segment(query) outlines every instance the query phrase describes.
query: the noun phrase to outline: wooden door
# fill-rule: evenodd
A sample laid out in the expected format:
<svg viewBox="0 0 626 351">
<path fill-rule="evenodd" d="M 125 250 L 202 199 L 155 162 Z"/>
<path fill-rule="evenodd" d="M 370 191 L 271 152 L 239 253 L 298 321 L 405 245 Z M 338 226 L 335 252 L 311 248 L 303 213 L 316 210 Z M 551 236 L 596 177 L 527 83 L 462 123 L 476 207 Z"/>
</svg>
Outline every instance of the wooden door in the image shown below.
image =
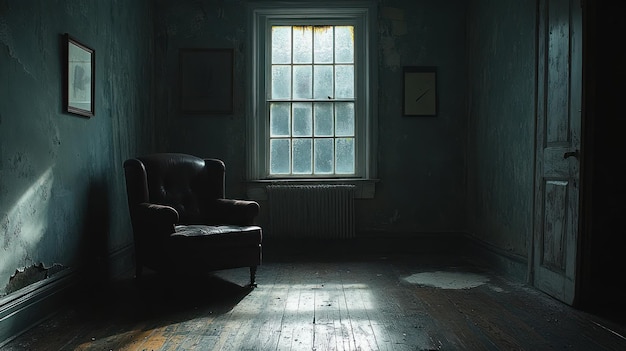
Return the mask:
<svg viewBox="0 0 626 351">
<path fill-rule="evenodd" d="M 541 290 L 568 304 L 573 304 L 575 297 L 579 219 L 579 183 L 580 165 L 579 160 L 582 93 L 582 14 L 579 0 L 539 0 L 538 25 L 538 74 L 535 203 L 533 258 L 533 285 Z"/>
</svg>

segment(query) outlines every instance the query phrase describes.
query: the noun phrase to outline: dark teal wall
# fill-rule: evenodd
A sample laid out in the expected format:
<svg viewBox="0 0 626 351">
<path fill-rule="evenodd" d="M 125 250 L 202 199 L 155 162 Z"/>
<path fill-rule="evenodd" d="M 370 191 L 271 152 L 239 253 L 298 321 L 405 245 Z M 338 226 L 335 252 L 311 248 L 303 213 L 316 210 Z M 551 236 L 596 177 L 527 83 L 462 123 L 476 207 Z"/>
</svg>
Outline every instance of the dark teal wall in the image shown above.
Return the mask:
<svg viewBox="0 0 626 351">
<path fill-rule="evenodd" d="M 536 25 L 536 5 L 535 1 L 493 0 L 475 0 L 470 2 L 468 17 L 468 61 L 469 67 L 468 94 L 469 134 L 468 156 L 468 231 L 476 237 L 503 250 L 525 258 L 528 254 L 530 240 L 532 236 L 535 123 Z"/>
<path fill-rule="evenodd" d="M 150 1 L 83 0 L 79 1 L 24 0 L 18 1 L 0 0 L 0 296 L 4 294 L 10 277 L 17 269 L 42 264 L 46 267 L 56 264 L 66 267 L 83 268 L 85 263 L 131 244 L 132 240 L 126 205 L 122 161 L 131 155 L 151 149 L 153 142 L 153 15 Z M 96 51 L 96 78 L 95 117 L 85 118 L 62 113 L 62 87 L 61 36 L 66 31 Z"/>
<path fill-rule="evenodd" d="M 465 228 L 465 210 L 466 188 L 465 179 L 467 131 L 466 112 L 466 95 L 467 75 L 465 39 L 466 0 L 426 1 L 395 1 L 379 1 L 379 77 L 378 94 L 379 176 L 381 181 L 377 186 L 376 198 L 371 201 L 363 201 L 360 218 L 363 229 L 381 232 L 415 233 L 426 232 L 463 232 Z M 437 117 L 406 117 L 402 115 L 402 100 L 403 66 L 436 66 L 439 111 Z"/>
<path fill-rule="evenodd" d="M 387 0 L 378 2 L 378 37 L 379 83 L 377 87 L 379 107 L 377 112 L 378 134 L 378 174 L 380 179 L 374 199 L 357 200 L 357 229 L 361 232 L 412 234 L 422 232 L 456 232 L 465 230 L 466 185 L 465 180 L 467 128 L 465 91 L 467 83 L 465 35 L 466 0 L 428 1 Z M 246 67 L 249 32 L 246 1 L 225 1 L 159 0 L 157 4 L 156 36 L 157 40 L 157 114 L 160 125 L 159 146 L 162 150 L 187 152 L 203 156 L 222 158 L 227 164 L 227 196 L 245 197 L 246 107 L 248 77 Z M 235 48 L 235 111 L 231 116 L 191 116 L 181 114 L 178 109 L 177 91 L 178 49 L 187 47 L 210 48 Z M 440 110 L 438 117 L 402 117 L 402 66 L 438 66 Z"/>
<path fill-rule="evenodd" d="M 157 137 L 160 150 L 189 153 L 203 157 L 213 157 L 222 159 L 226 164 L 227 169 L 226 194 L 232 197 L 241 197 L 245 196 L 246 135 L 245 102 L 246 67 L 245 65 L 248 35 L 246 7 L 243 1 L 218 1 L 214 0 L 192 1 L 157 0 L 156 5 L 156 22 L 155 26 L 156 46 L 156 75 L 157 79 L 156 112 L 160 133 Z M 180 113 L 178 93 L 178 73 L 179 65 L 178 56 L 180 48 L 234 48 L 234 113 L 230 115 L 188 115 Z"/>
</svg>

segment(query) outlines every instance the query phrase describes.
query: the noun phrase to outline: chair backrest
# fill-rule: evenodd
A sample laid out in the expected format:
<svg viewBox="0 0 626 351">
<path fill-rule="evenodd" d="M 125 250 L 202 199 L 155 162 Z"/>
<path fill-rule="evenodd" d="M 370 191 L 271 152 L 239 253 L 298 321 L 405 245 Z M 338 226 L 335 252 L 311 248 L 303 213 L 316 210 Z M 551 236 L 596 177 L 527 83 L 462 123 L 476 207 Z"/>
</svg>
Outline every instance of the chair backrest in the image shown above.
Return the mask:
<svg viewBox="0 0 626 351">
<path fill-rule="evenodd" d="M 216 160 L 212 160 L 211 167 L 207 167 L 207 160 L 190 155 L 173 153 L 161 153 L 142 156 L 125 162 L 126 176 L 129 204 L 144 202 L 170 206 L 178 211 L 180 223 L 197 223 L 202 221 L 203 215 L 212 200 L 223 197 L 223 162 Z M 214 164 L 216 162 L 222 166 L 221 174 Z"/>
</svg>

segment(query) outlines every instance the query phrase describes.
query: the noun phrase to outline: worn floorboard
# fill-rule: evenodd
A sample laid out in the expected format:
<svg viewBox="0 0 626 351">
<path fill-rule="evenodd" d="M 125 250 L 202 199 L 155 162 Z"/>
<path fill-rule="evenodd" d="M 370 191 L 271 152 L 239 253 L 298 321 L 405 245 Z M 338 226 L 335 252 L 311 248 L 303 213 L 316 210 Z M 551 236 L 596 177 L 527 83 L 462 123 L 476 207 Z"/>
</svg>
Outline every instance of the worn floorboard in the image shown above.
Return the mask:
<svg viewBox="0 0 626 351">
<path fill-rule="evenodd" d="M 314 254 L 301 259 L 266 260 L 257 275 L 258 288 L 246 288 L 248 269 L 225 270 L 206 277 L 165 277 L 149 274 L 139 285 L 131 279 L 121 279 L 100 288 L 86 291 L 85 296 L 53 317 L 4 346 L 0 351 L 40 350 L 310 350 L 626 350 L 626 327 L 569 307 L 525 285 L 510 282 L 477 265 L 458 257 L 411 255 L 368 255 L 337 259 L 317 259 Z"/>
</svg>

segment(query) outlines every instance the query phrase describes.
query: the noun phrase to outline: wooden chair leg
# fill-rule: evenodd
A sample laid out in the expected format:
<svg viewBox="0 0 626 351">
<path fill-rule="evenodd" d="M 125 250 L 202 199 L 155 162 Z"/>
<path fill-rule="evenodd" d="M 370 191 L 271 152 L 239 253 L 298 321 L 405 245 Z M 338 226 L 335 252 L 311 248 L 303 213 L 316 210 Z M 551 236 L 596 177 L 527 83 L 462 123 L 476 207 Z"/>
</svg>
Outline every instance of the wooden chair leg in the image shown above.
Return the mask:
<svg viewBox="0 0 626 351">
<path fill-rule="evenodd" d="M 257 287 L 256 280 L 256 276 L 257 266 L 251 266 L 250 269 L 250 282 L 249 286 L 252 287 Z"/>
</svg>

